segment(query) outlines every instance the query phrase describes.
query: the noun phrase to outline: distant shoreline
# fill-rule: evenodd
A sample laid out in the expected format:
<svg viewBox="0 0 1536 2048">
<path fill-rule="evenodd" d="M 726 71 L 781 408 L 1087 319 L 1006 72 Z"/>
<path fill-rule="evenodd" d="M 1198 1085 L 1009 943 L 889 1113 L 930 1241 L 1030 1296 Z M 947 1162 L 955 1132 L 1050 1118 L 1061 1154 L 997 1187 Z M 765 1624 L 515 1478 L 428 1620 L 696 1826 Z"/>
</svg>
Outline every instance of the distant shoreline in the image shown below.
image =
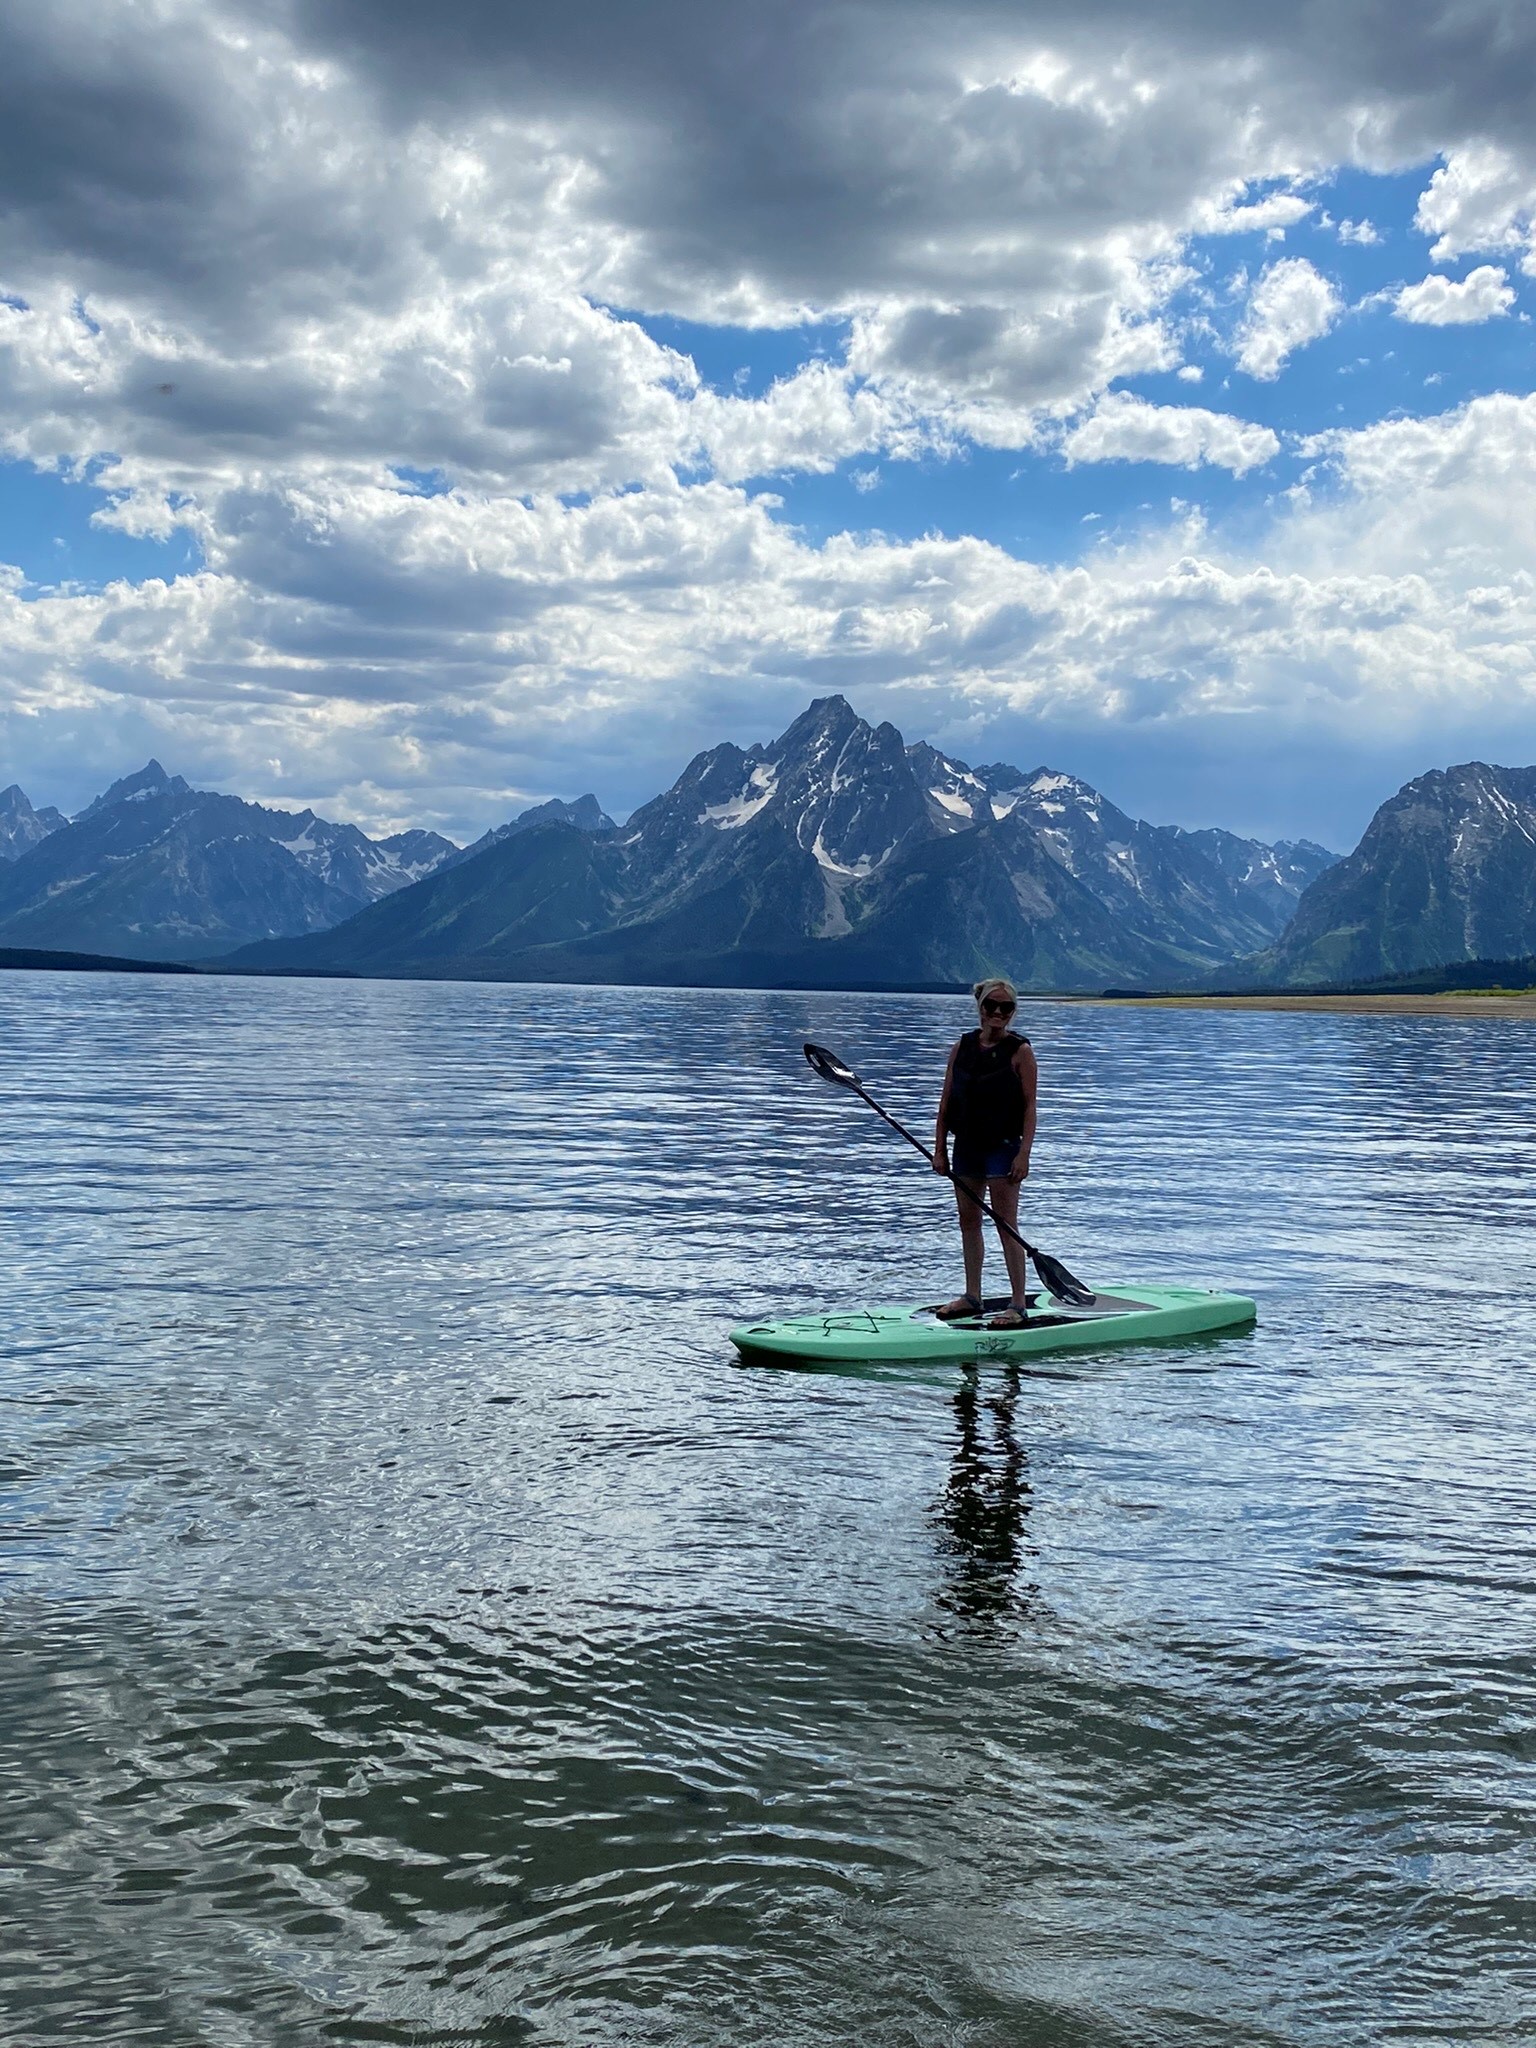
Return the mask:
<svg viewBox="0 0 1536 2048">
<path fill-rule="evenodd" d="M 1536 1019 L 1536 989 L 1516 991 L 1467 991 L 1407 994 L 1357 994 L 1151 995 L 1143 997 L 1042 997 L 1035 1000 L 1076 1002 L 1117 1009 L 1160 1009 L 1281 1012 L 1286 1011 L 1394 1015 L 1442 1015 L 1480 1018 L 1491 1017 Z"/>
<path fill-rule="evenodd" d="M 0 971 L 156 974 L 186 975 L 201 972 L 199 968 L 190 964 L 62 950 L 0 947 Z"/>
<path fill-rule="evenodd" d="M 181 963 L 45 950 L 0 948 L 0 970 L 185 975 L 253 980 L 436 981 L 465 984 L 578 989 L 711 989 L 724 993 L 833 995 L 860 994 L 969 997 L 969 985 L 858 982 L 812 985 L 790 982 L 734 985 L 712 982 L 537 982 L 499 977 L 443 974 L 365 974 L 332 969 L 230 969 L 217 961 Z M 1327 1012 L 1363 1015 L 1429 1015 L 1536 1019 L 1536 988 L 1389 993 L 1188 993 L 1019 990 L 1021 1003 L 1108 1008 L 1283 1012 Z"/>
</svg>

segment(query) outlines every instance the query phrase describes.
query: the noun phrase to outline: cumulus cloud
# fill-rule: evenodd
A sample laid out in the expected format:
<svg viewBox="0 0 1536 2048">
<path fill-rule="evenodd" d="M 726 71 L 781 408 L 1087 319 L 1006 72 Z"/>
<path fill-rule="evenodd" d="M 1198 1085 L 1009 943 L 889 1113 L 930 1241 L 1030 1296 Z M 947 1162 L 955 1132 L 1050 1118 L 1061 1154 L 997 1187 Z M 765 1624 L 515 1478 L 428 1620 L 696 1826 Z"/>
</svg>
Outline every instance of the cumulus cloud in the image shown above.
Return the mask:
<svg viewBox="0 0 1536 2048">
<path fill-rule="evenodd" d="M 1190 468 L 1212 463 L 1240 476 L 1272 459 L 1280 451 L 1280 438 L 1269 428 L 1202 408 L 1155 405 L 1130 394 L 1112 393 L 1100 401 L 1094 412 L 1067 433 L 1061 444 L 1070 462 L 1132 461 L 1161 463 Z"/>
<path fill-rule="evenodd" d="M 654 478 L 678 458 L 691 432 L 683 406 L 698 380 L 691 362 L 573 292 L 531 287 L 527 278 L 498 265 L 448 297 L 435 270 L 425 269 L 411 295 L 382 310 L 336 306 L 334 327 L 284 344 L 268 331 L 221 345 L 197 327 L 150 319 L 134 304 L 99 293 L 86 302 L 56 282 L 0 305 L 0 352 L 6 399 L 0 418 L 0 446 L 7 455 L 54 467 L 111 452 L 105 487 L 136 497 L 214 496 L 233 479 L 342 472 L 379 475 L 387 464 L 448 471 L 468 483 L 521 489 L 576 490 Z"/>
<path fill-rule="evenodd" d="M 1452 150 L 1432 177 L 1418 204 L 1415 222 L 1422 232 L 1437 237 L 1429 253 L 1435 262 L 1450 262 L 1465 254 L 1493 251 L 1523 251 L 1522 269 L 1536 275 L 1536 170 L 1528 154 L 1484 141 Z"/>
<path fill-rule="evenodd" d="M 905 0 L 883 25 L 852 10 L 809 30 L 802 10 L 769 3 L 747 18 L 689 3 L 634 11 L 602 4 L 536 21 L 482 0 L 446 0 L 431 12 L 337 0 L 274 11 L 251 0 L 158 0 L 153 10 L 66 0 L 46 11 L 0 0 L 9 60 L 0 84 L 0 175 L 8 184 L 9 289 L 34 306 L 82 304 L 101 329 L 79 390 L 21 387 L 9 445 L 45 460 L 136 451 L 184 493 L 193 487 L 192 442 L 280 461 L 282 444 L 324 462 L 350 451 L 526 488 L 584 489 L 649 478 L 712 434 L 737 457 L 781 421 L 787 442 L 757 455 L 768 474 L 800 459 L 810 390 L 736 422 L 689 422 L 676 364 L 603 306 L 701 319 L 783 323 L 831 313 L 853 322 L 851 379 L 873 385 L 901 434 L 915 410 L 944 416 L 940 433 L 1027 447 L 1044 412 L 1072 410 L 1119 377 L 1171 363 L 1165 309 L 1188 233 L 1299 221 L 1312 202 L 1266 184 L 1351 154 L 1418 150 L 1423 81 L 1400 79 L 1364 8 L 1344 7 L 1304 63 L 1283 18 L 1236 25 L 1194 4 L 1162 10 L 1155 30 L 1133 8 L 1041 6 L 1023 36 L 1009 11 L 984 4 L 959 13 Z M 875 419 L 850 385 L 845 404 L 814 394 L 840 446 L 854 447 Z M 1456 50 L 1434 69 L 1435 93 L 1470 95 Z M 1261 61 L 1268 85 L 1256 102 L 1248 82 Z"/>
<path fill-rule="evenodd" d="M 1302 453 L 1324 458 L 1359 498 L 1384 507 L 1415 508 L 1419 515 L 1433 518 L 1442 506 L 1448 535 L 1481 504 L 1476 523 L 1483 542 L 1513 564 L 1524 541 L 1512 538 L 1511 516 L 1536 490 L 1536 396 L 1499 393 L 1479 398 L 1446 413 L 1421 419 L 1395 418 L 1366 428 L 1330 431 L 1303 442 Z"/>
<path fill-rule="evenodd" d="M 1392 304 L 1396 317 L 1415 324 L 1438 326 L 1476 324 L 1504 315 L 1515 302 L 1516 293 L 1508 284 L 1504 268 L 1486 265 L 1475 268 L 1460 282 L 1432 274 L 1416 284 L 1401 287 Z"/>
<path fill-rule="evenodd" d="M 963 438 L 985 445 L 1020 448 L 1034 444 L 1044 422 L 1121 378 L 1172 368 L 1178 357 L 1174 337 L 1153 311 L 1155 288 L 1122 276 L 1116 289 L 1084 290 L 1038 312 L 1016 315 L 978 304 L 888 308 L 855 320 L 846 356 L 850 373 L 870 382 L 906 414 L 928 418 L 952 440 Z"/>
<path fill-rule="evenodd" d="M 697 460 L 719 478 L 734 482 L 786 470 L 815 474 L 831 470 L 848 457 L 876 450 L 911 456 L 934 444 L 940 430 L 934 421 L 923 419 L 897 397 L 854 382 L 845 369 L 817 361 L 775 383 L 761 399 L 725 398 L 701 391 L 689 409 L 689 422 L 697 437 Z"/>
<path fill-rule="evenodd" d="M 488 815 L 444 793 L 497 786 L 578 754 L 591 767 L 595 731 L 613 751 L 612 777 L 635 798 L 674 769 L 704 720 L 751 701 L 767 726 L 815 690 L 848 689 L 865 708 L 925 727 L 955 712 L 1192 728 L 1242 715 L 1256 732 L 1313 728 L 1368 741 L 1388 722 L 1432 729 L 1451 709 L 1536 707 L 1536 593 L 1522 539 L 1536 513 L 1536 399 L 1493 398 L 1440 417 L 1318 437 L 1308 449 L 1334 486 L 1241 545 L 1192 521 L 1056 568 L 1029 563 L 981 539 L 836 537 L 817 547 L 779 522 L 770 501 L 718 483 L 597 498 L 585 506 L 349 488 L 255 504 L 217 572 L 88 596 L 0 597 L 16 716 L 58 749 L 83 720 L 111 736 L 148 730 L 154 750 L 231 775 L 228 707 L 241 704 L 240 760 L 287 763 L 285 784 L 249 771 L 240 779 L 267 794 L 338 792 L 354 814 L 376 817 L 380 796 L 465 830 Z"/>
<path fill-rule="evenodd" d="M 491 0 L 56 0 L 0 0 L 0 177 L 8 225 L 0 290 L 0 447 L 14 459 L 99 478 L 124 529 L 196 533 L 203 573 L 89 596 L 0 589 L 0 639 L 13 745 L 119 766 L 129 740 L 250 789 L 339 798 L 357 814 L 486 821 L 473 804 L 601 731 L 627 761 L 695 743 L 665 710 L 828 686 L 1184 719 L 1392 689 L 1372 646 L 1401 658 L 1404 676 L 1470 676 L 1469 556 L 1410 570 L 1363 446 L 1316 451 L 1357 520 L 1312 557 L 1324 509 L 1286 512 L 1258 556 L 1182 530 L 1138 552 L 1048 573 L 981 542 L 808 544 L 750 480 L 983 447 L 1065 448 L 1074 462 L 1132 459 L 1255 471 L 1274 454 L 1271 430 L 1227 415 L 1113 395 L 1117 379 L 1176 368 L 1200 234 L 1295 226 L 1333 165 L 1386 169 L 1441 159 L 1419 206 L 1436 254 L 1527 252 L 1535 177 L 1524 81 L 1536 56 L 1532 11 L 1490 0 L 1474 38 L 1439 4 L 1213 8 L 1207 0 L 1041 0 L 814 10 L 777 0 L 743 11 L 691 0 L 526 10 Z M 1340 316 L 1338 292 L 1310 263 L 1290 258 L 1262 272 L 1235 343 L 1239 367 L 1266 380 Z M 712 389 L 667 321 L 820 326 L 825 350 L 754 397 Z M 1490 531 L 1475 576 L 1521 609 L 1515 574 Z M 1475 672 L 1526 688 L 1516 639 Z M 1449 472 L 1420 491 L 1425 546 Z M 399 471 L 433 475 L 435 496 L 400 487 Z M 1482 429 L 1463 460 L 1490 474 Z"/>
<path fill-rule="evenodd" d="M 1274 380 L 1295 351 L 1329 332 L 1344 308 L 1336 287 L 1304 258 L 1288 258 L 1267 267 L 1252 291 L 1247 311 L 1236 337 L 1236 356 L 1239 368 L 1259 380 Z"/>
<path fill-rule="evenodd" d="M 1307 218 L 1315 209 L 1315 203 L 1293 193 L 1273 193 L 1256 200 L 1242 202 L 1232 201 L 1212 209 L 1201 223 L 1204 232 L 1219 234 L 1259 231 L 1279 233 Z"/>
</svg>

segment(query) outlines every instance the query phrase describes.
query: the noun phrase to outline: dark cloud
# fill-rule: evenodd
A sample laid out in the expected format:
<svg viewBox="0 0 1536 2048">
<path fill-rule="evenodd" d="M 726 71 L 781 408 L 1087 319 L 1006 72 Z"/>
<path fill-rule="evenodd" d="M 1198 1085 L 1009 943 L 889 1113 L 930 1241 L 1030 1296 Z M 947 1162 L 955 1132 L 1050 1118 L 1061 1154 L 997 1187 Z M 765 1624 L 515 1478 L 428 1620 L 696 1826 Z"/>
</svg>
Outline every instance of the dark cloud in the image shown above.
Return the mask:
<svg viewBox="0 0 1536 2048">
<path fill-rule="evenodd" d="M 1536 14 L 1517 0 L 1479 6 L 1448 0 L 1301 0 L 1259 8 L 1186 0 L 1150 10 L 1139 0 L 953 6 L 924 0 L 812 7 L 790 0 L 733 8 L 689 0 L 637 7 L 621 1 L 544 9 L 455 0 L 425 10 L 406 0 L 296 0 L 288 17 L 304 43 L 331 52 L 388 99 L 395 119 L 465 120 L 494 109 L 571 128 L 604 182 L 594 205 L 645 242 L 630 277 L 655 305 L 696 311 L 698 293 L 729 293 L 746 271 L 777 297 L 829 305 L 942 289 L 980 254 L 1000 290 L 1027 288 L 1058 247 L 1116 224 L 1150 229 L 1176 219 L 1218 177 L 1364 155 L 1407 162 L 1480 136 L 1529 152 L 1536 67 Z M 1048 52 L 1092 76 L 1090 88 L 1053 97 Z"/>
<path fill-rule="evenodd" d="M 27 392 L 31 417 L 74 414 L 79 439 L 194 470 L 197 448 L 270 446 L 336 460 L 410 462 L 525 488 L 586 488 L 646 475 L 684 455 L 688 428 L 665 418 L 669 363 L 582 323 L 574 297 L 699 318 L 783 321 L 832 309 L 864 321 L 856 367 L 894 388 L 914 379 L 924 409 L 951 398 L 1011 408 L 1079 401 L 1159 353 L 1152 339 L 1125 355 L 1116 332 L 1158 312 L 1151 259 L 1168 254 L 1242 182 L 1363 156 L 1427 156 L 1481 135 L 1527 152 L 1536 19 L 1526 8 L 1295 4 L 1254 11 L 1185 0 L 1155 12 L 1122 0 L 1018 6 L 699 4 L 509 7 L 496 0 L 291 0 L 284 6 L 0 3 L 0 150 L 12 288 L 118 301 L 135 326 L 99 374 L 58 393 Z M 23 439 L 22 449 L 53 460 L 70 452 L 67 421 L 53 443 Z"/>
</svg>

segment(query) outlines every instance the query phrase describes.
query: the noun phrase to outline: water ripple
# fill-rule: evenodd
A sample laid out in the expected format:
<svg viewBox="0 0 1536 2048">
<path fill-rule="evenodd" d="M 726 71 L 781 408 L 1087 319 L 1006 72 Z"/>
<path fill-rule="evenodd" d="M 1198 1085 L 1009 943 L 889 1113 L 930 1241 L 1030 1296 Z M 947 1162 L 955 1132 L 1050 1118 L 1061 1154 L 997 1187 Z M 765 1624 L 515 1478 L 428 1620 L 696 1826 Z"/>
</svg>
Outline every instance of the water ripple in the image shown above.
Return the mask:
<svg viewBox="0 0 1536 2048">
<path fill-rule="evenodd" d="M 281 2044 L 915 2044 L 962 2048 L 1512 2043 L 1536 2004 L 1536 1485 L 1532 1479 L 1536 1032 L 1507 1021 L 1147 1014 L 1032 1005 L 1045 1089 L 1031 1232 L 1092 1276 L 1246 1285 L 1262 1302 L 1255 1332 L 988 1375 L 743 1371 L 722 1339 L 731 1320 L 840 1298 L 928 1296 L 957 1278 L 944 1189 L 851 1100 L 819 1090 L 798 1054 L 803 1036 L 836 1045 L 921 1130 L 957 1010 L 939 999 L 0 976 L 0 1200 L 10 1252 L 0 1388 L 0 1722 L 7 1739 L 0 2006 L 6 2043 Z"/>
</svg>

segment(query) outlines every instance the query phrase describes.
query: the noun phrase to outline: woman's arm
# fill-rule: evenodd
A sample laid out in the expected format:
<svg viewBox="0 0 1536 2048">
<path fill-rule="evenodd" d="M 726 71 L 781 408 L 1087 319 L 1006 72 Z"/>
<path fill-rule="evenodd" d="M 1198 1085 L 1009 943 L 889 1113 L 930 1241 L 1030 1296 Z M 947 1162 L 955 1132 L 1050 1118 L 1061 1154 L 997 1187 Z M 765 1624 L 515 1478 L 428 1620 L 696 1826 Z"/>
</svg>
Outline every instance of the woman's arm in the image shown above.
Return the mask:
<svg viewBox="0 0 1536 2048">
<path fill-rule="evenodd" d="M 948 1134 L 948 1112 L 954 1064 L 958 1048 L 958 1042 L 951 1049 L 946 1066 L 945 1077 L 937 1112 L 933 1152 L 935 1171 L 945 1175 L 949 1175 Z"/>
<path fill-rule="evenodd" d="M 1032 1047 L 1023 1042 L 1015 1055 L 1013 1063 L 1024 1095 L 1025 1112 L 1022 1139 L 1009 1178 L 1018 1182 L 1028 1176 L 1031 1152 L 1036 1130 L 1037 1116 L 1038 1067 Z"/>
</svg>

